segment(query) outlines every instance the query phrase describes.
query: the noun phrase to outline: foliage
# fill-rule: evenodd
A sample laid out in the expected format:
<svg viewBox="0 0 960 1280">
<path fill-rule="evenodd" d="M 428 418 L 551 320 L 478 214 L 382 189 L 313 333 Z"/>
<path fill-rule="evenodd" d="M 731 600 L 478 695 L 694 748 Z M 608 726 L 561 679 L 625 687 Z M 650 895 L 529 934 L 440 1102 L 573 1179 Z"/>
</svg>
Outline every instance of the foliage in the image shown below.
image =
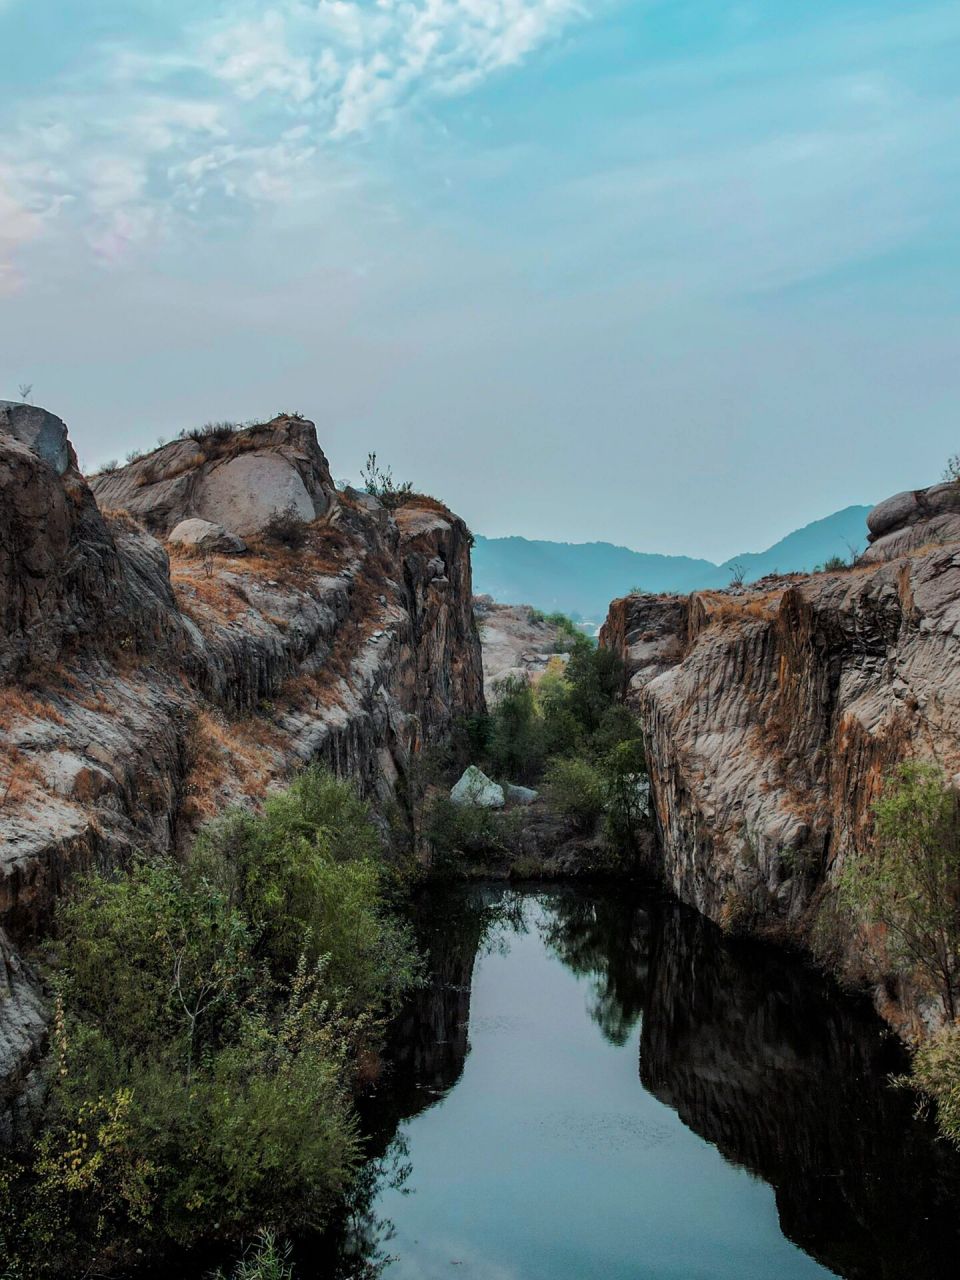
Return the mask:
<svg viewBox="0 0 960 1280">
<path fill-rule="evenodd" d="M 81 876 L 59 911 L 50 978 L 57 993 L 49 1097 L 40 1139 L 0 1176 L 0 1247 L 20 1260 L 23 1275 L 70 1274 L 121 1260 L 115 1250 L 188 1243 L 213 1232 L 233 1239 L 257 1227 L 283 1231 L 320 1226 L 351 1181 L 360 1153 L 351 1099 L 356 1063 L 376 1040 L 382 1017 L 417 974 L 408 934 L 386 911 L 370 815 L 351 788 L 316 769 L 269 802 L 263 817 L 232 814 L 203 836 L 188 863 L 135 861 L 128 874 Z M 260 1270 L 237 1271 L 238 1276 L 284 1275 L 275 1240 L 261 1248 Z"/>
<path fill-rule="evenodd" d="M 957 798 L 939 767 L 910 761 L 889 778 L 874 808 L 875 828 L 873 847 L 847 862 L 839 885 L 843 901 L 866 922 L 882 925 L 885 933 L 884 948 L 891 963 L 923 976 L 938 993 L 949 1020 L 956 1019 L 960 957 L 960 815 Z"/>
<path fill-rule="evenodd" d="M 286 508 L 273 510 L 263 528 L 263 536 L 266 540 L 286 547 L 292 550 L 299 550 L 305 545 L 307 538 L 307 523 L 301 516 L 295 504 L 291 502 Z"/>
<path fill-rule="evenodd" d="M 571 653 L 566 670 L 566 679 L 570 688 L 568 704 L 572 713 L 588 734 L 598 729 L 605 713 L 616 701 L 621 691 L 623 679 L 623 663 L 612 649 L 594 647 L 585 637 L 581 637 Z"/>
<path fill-rule="evenodd" d="M 524 676 L 508 676 L 498 684 L 496 691 L 498 699 L 491 717 L 487 751 L 490 764 L 497 774 L 516 780 L 527 780 L 535 778 L 542 767 L 544 758 L 544 739 L 542 719 L 539 714 L 533 690 Z"/>
<path fill-rule="evenodd" d="M 739 561 L 734 561 L 729 566 L 731 576 L 729 585 L 733 587 L 741 587 L 744 583 L 746 575 L 746 567 Z"/>
<path fill-rule="evenodd" d="M 257 950 L 275 974 L 288 971 L 302 953 L 312 963 L 324 957 L 332 995 L 354 1010 L 378 1003 L 391 1010 L 413 978 L 410 935 L 382 906 L 383 870 L 378 859 L 380 839 L 367 807 L 350 784 L 339 781 L 317 765 L 303 772 L 286 792 L 268 798 L 261 816 L 236 811 L 202 832 L 195 846 L 189 874 L 216 885 L 252 922 L 258 937 Z"/>
<path fill-rule="evenodd" d="M 833 555 L 826 560 L 823 565 L 823 570 L 827 572 L 843 570 L 848 567 L 846 560 L 841 556 L 837 555 Z"/>
<path fill-rule="evenodd" d="M 377 498 L 385 506 L 391 509 L 401 506 L 413 493 L 412 481 L 400 483 L 394 481 L 391 467 L 381 468 L 377 462 L 376 452 L 370 452 L 360 475 L 366 492 Z"/>
<path fill-rule="evenodd" d="M 948 482 L 960 483 L 960 452 L 950 456 L 942 474 L 943 481 Z"/>
<path fill-rule="evenodd" d="M 231 438 L 240 428 L 240 424 L 232 421 L 220 420 L 207 422 L 200 427 L 194 428 L 181 433 L 181 438 L 189 438 L 200 444 L 211 442 L 221 443 Z"/>
<path fill-rule="evenodd" d="M 289 1245 L 281 1244 L 273 1231 L 263 1230 L 259 1235 L 255 1243 L 244 1253 L 228 1276 L 221 1270 L 217 1271 L 211 1280 L 291 1280 L 293 1269 L 289 1259 L 291 1250 Z"/>
<path fill-rule="evenodd" d="M 928 1041 L 919 1047 L 914 1056 L 911 1083 L 936 1103 L 938 1123 L 942 1133 L 956 1145 L 960 1147 L 960 1023 L 955 1022 L 944 1027 Z"/>
<path fill-rule="evenodd" d="M 552 806 L 559 812 L 572 819 L 579 829 L 588 830 L 603 813 L 605 796 L 604 781 L 599 769 L 587 760 L 582 758 L 557 757 L 548 764 L 545 777 L 545 788 Z"/>
<path fill-rule="evenodd" d="M 435 798 L 429 808 L 423 832 L 432 852 L 432 869 L 439 875 L 457 869 L 465 858 L 508 849 L 507 840 L 511 833 L 510 815 L 500 815 L 489 809 L 478 806 L 457 804 L 444 794 Z"/>
</svg>

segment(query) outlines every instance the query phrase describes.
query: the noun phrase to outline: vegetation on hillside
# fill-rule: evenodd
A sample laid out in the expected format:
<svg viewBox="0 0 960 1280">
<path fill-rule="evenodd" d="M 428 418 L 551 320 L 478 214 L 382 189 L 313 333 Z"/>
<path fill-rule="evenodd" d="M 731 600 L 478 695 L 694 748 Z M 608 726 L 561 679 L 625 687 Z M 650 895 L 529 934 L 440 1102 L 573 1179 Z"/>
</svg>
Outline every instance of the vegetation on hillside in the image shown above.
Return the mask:
<svg viewBox="0 0 960 1280">
<path fill-rule="evenodd" d="M 536 786 L 544 791 L 551 807 L 585 835 L 601 827 L 611 845 L 629 852 L 646 818 L 645 762 L 638 719 L 619 701 L 623 678 L 622 662 L 612 650 L 597 647 L 571 623 L 563 632 L 570 637 L 569 660 L 554 659 L 535 684 L 520 676 L 507 677 L 499 687 L 491 713 L 470 725 L 471 758 L 496 780 Z M 444 796 L 433 802 L 424 831 L 437 859 L 447 865 L 460 854 L 486 846 L 495 850 L 511 834 L 504 828 L 517 818 L 454 805 Z"/>
<path fill-rule="evenodd" d="M 929 764 L 908 761 L 888 781 L 874 808 L 875 826 L 873 844 L 846 863 L 840 882 L 840 901 L 852 915 L 868 928 L 884 971 L 908 976 L 940 1003 L 946 1022 L 942 1031 L 917 1049 L 914 1062 L 914 1083 L 937 1104 L 940 1125 L 945 1134 L 960 1145 L 960 926 L 960 801 L 941 769 Z"/>
<path fill-rule="evenodd" d="M 58 910 L 48 975 L 57 999 L 45 1114 L 36 1140 L 4 1165 L 0 1187 L 0 1245 L 12 1277 L 106 1272 L 135 1250 L 160 1251 L 214 1234 L 228 1239 L 321 1226 L 351 1184 L 360 1152 L 351 1098 L 376 1052 L 381 1023 L 418 974 L 410 934 L 388 911 L 377 833 L 353 789 L 315 767 L 266 803 L 263 815 L 231 814 L 203 834 L 190 857 L 181 862 L 137 860 L 127 872 L 79 877 Z"/>
</svg>

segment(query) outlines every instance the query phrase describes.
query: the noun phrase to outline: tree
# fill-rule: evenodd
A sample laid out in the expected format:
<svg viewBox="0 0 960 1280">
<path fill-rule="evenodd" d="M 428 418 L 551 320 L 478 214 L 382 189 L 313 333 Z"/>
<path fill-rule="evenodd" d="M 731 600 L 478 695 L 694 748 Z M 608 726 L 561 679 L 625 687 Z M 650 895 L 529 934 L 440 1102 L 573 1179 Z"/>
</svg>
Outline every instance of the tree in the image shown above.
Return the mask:
<svg viewBox="0 0 960 1280">
<path fill-rule="evenodd" d="M 875 824 L 873 845 L 858 858 L 849 858 L 839 883 L 843 900 L 867 922 L 883 925 L 885 934 L 884 945 L 890 960 L 898 966 L 910 968 L 923 975 L 938 992 L 948 1019 L 955 1020 L 958 1008 L 958 969 L 960 965 L 960 803 L 940 768 L 914 761 L 901 766 L 889 780 L 874 807 Z"/>
<path fill-rule="evenodd" d="M 33 384 L 21 383 L 18 387 L 21 400 L 25 402 L 29 401 L 33 390 Z"/>
</svg>

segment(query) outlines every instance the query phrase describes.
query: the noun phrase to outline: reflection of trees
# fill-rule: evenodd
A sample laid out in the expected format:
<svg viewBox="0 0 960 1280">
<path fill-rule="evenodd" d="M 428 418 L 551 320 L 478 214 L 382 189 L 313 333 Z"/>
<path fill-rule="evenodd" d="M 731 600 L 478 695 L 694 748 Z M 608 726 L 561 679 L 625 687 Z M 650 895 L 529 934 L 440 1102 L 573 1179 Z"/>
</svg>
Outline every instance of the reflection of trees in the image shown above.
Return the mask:
<svg viewBox="0 0 960 1280">
<path fill-rule="evenodd" d="M 542 900 L 544 911 L 541 934 L 548 948 L 575 974 L 591 978 L 592 992 L 591 1016 L 607 1040 L 616 1045 L 624 1046 L 642 1013 L 646 997 L 651 923 L 650 915 L 631 894 L 615 893 L 594 898 L 571 891 L 544 896 Z"/>
<path fill-rule="evenodd" d="M 960 1239 L 960 1157 L 933 1139 L 931 1126 L 913 1119 L 911 1096 L 888 1087 L 888 1075 L 903 1066 L 896 1042 L 883 1034 L 871 1010 L 846 999 L 796 959 L 760 945 L 731 941 L 697 914 L 655 898 L 641 900 L 626 890 L 614 889 L 593 894 L 572 890 L 540 894 L 542 938 L 557 959 L 593 984 L 591 1015 L 606 1040 L 622 1046 L 643 1015 L 640 1063 L 641 1084 L 729 1159 L 772 1185 L 784 1234 L 836 1273 L 852 1280 L 936 1280 L 954 1274 Z M 523 896 L 497 888 L 428 896 L 416 927 L 429 960 L 430 980 L 412 998 L 393 1032 L 387 1054 L 391 1071 L 363 1111 L 371 1158 L 351 1206 L 336 1266 L 320 1259 L 314 1246 L 299 1275 L 367 1278 L 376 1275 L 389 1254 L 391 1226 L 375 1214 L 383 1185 L 401 1185 L 410 1170 L 401 1122 L 434 1104 L 459 1080 L 466 1057 L 471 984 L 476 955 L 486 948 L 508 947 L 513 934 L 526 928 Z"/>
</svg>

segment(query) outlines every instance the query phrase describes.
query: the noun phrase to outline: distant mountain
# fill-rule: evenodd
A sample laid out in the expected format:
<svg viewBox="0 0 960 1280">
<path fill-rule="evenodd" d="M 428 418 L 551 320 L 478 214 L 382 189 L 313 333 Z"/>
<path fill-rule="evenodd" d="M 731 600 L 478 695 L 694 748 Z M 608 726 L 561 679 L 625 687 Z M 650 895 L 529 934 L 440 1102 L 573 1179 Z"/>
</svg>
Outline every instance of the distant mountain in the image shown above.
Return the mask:
<svg viewBox="0 0 960 1280">
<path fill-rule="evenodd" d="M 862 551 L 866 540 L 866 519 L 870 506 L 851 506 L 785 536 L 766 551 L 738 555 L 719 565 L 703 559 L 645 553 L 603 542 L 581 544 L 531 540 L 519 537 L 487 538 L 477 535 L 473 556 L 474 590 L 504 603 L 527 603 L 548 612 L 557 610 L 586 619 L 603 619 L 611 600 L 637 587 L 649 592 L 682 592 L 728 585 L 736 565 L 742 567 L 748 583 L 771 572 L 808 572 L 832 556 L 848 557 L 852 547 Z"/>
</svg>

